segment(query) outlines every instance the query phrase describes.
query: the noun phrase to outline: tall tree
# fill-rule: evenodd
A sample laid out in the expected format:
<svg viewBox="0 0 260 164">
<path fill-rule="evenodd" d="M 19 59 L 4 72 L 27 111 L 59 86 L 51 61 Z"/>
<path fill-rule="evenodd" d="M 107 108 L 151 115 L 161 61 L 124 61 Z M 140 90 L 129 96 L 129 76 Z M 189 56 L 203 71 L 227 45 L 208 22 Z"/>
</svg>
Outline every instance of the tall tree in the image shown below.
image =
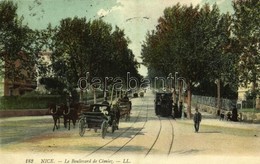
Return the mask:
<svg viewBox="0 0 260 164">
<path fill-rule="evenodd" d="M 243 86 L 248 86 L 248 84 L 252 83 L 252 91 L 255 97 L 257 90 L 259 91 L 260 75 L 260 36 L 260 29 L 259 31 L 260 23 L 260 0 L 234 0 L 233 3 L 234 12 L 233 19 L 233 32 L 237 41 L 237 51 L 240 55 L 240 61 L 238 64 L 238 69 L 240 73 L 240 80 Z"/>
<path fill-rule="evenodd" d="M 232 86 L 237 90 L 236 85 L 237 87 L 237 74 L 235 70 L 236 55 L 232 53 L 231 24 L 232 23 L 231 19 L 231 15 L 228 13 L 224 14 L 220 14 L 217 6 L 215 4 L 211 11 L 209 16 L 203 11 L 200 12 L 206 14 L 201 17 L 204 19 L 208 19 L 207 23 L 205 28 L 211 29 L 209 34 L 207 36 L 206 40 L 208 40 L 203 49 L 205 54 L 208 54 L 208 63 L 207 67 L 208 73 L 206 76 L 210 82 L 216 82 L 217 88 L 217 103 L 217 107 L 219 111 L 221 107 L 220 101 L 221 97 L 221 86 L 226 85 Z"/>
<path fill-rule="evenodd" d="M 36 72 L 32 71 L 37 63 L 38 54 L 39 52 L 39 48 L 37 44 L 35 39 L 36 33 L 27 26 L 22 23 L 23 19 L 18 17 L 16 13 L 17 5 L 10 1 L 1 1 L 0 4 L 0 60 L 1 58 L 0 72 L 3 77 L 3 74 L 7 80 L 12 83 L 16 81 L 26 80 L 32 80 L 36 77 Z"/>
<path fill-rule="evenodd" d="M 89 72 L 89 79 L 93 79 L 94 76 L 102 79 L 103 81 L 105 77 L 113 77 L 113 75 L 120 76 L 126 76 L 126 72 L 130 71 L 137 74 L 137 62 L 135 61 L 133 53 L 128 48 L 129 40 L 125 36 L 124 31 L 116 27 L 114 32 L 111 26 L 100 19 L 92 21 L 87 21 L 86 18 L 81 18 L 75 17 L 73 18 L 67 18 L 60 21 L 60 25 L 52 29 L 53 33 L 52 41 L 50 46 L 53 53 L 51 58 L 52 62 L 52 69 L 58 80 L 64 82 L 67 89 L 71 92 L 75 92 L 79 78 L 86 77 L 86 73 Z"/>
<path fill-rule="evenodd" d="M 158 21 L 157 30 L 147 34 L 146 42 L 143 44 L 142 51 L 142 56 L 144 61 L 148 67 L 156 68 L 158 72 L 165 71 L 169 73 L 178 72 L 178 75 L 183 77 L 187 83 L 188 101 L 188 117 L 191 117 L 191 93 L 195 84 L 204 84 L 201 82 L 208 80 L 214 81 L 223 76 L 228 67 L 233 65 L 232 64 L 229 59 L 233 57 L 230 55 L 226 55 L 230 42 L 229 38 L 230 34 L 230 15 L 224 15 L 221 17 L 218 7 L 214 4 L 212 8 L 207 4 L 206 4 L 200 8 L 199 6 L 193 7 L 192 5 L 188 6 L 182 6 L 178 4 L 170 8 L 166 8 L 164 11 L 164 16 L 160 17 Z M 165 66 L 159 67 L 160 61 Z"/>
</svg>

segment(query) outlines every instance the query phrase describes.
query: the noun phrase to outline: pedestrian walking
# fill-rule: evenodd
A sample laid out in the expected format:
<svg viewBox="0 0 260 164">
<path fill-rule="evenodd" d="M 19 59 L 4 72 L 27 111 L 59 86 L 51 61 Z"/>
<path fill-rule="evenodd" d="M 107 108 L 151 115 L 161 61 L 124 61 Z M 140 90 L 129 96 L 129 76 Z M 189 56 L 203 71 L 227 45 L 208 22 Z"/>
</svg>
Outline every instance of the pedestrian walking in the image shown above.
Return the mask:
<svg viewBox="0 0 260 164">
<path fill-rule="evenodd" d="M 225 116 L 225 113 L 222 109 L 222 112 L 220 114 L 220 118 L 219 119 L 223 121 Z"/>
<path fill-rule="evenodd" d="M 226 118 L 227 116 L 227 121 L 231 121 L 231 112 L 228 112 Z"/>
<path fill-rule="evenodd" d="M 238 121 L 238 111 L 235 105 L 233 105 L 232 113 L 231 120 L 234 121 Z"/>
<path fill-rule="evenodd" d="M 199 128 L 201 120 L 201 114 L 198 110 L 198 108 L 195 108 L 195 112 L 193 120 L 194 120 L 194 124 L 195 132 L 198 132 L 199 130 Z"/>
</svg>

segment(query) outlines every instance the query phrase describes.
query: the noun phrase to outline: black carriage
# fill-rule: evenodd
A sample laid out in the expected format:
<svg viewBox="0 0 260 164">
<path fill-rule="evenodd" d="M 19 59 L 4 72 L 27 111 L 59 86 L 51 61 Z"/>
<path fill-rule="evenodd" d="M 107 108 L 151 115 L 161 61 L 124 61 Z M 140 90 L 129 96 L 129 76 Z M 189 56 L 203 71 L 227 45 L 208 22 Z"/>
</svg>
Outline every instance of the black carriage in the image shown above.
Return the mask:
<svg viewBox="0 0 260 164">
<path fill-rule="evenodd" d="M 116 118 L 114 112 L 110 110 L 110 106 L 106 104 L 93 104 L 90 106 L 90 110 L 87 112 L 83 112 L 80 117 L 79 122 L 79 135 L 82 136 L 84 135 L 85 131 L 86 128 L 93 129 L 96 131 L 98 130 L 96 129 L 101 129 L 102 137 L 103 138 L 104 138 L 107 132 L 108 127 L 111 127 L 112 129 L 112 134 L 117 128 Z"/>
<path fill-rule="evenodd" d="M 164 117 L 171 116 L 172 114 L 172 104 L 173 102 L 172 97 L 172 93 L 156 93 L 155 98 L 155 111 L 156 115 L 160 115 Z"/>
<path fill-rule="evenodd" d="M 133 96 L 135 98 L 139 97 L 138 96 L 138 93 L 134 93 Z"/>
</svg>

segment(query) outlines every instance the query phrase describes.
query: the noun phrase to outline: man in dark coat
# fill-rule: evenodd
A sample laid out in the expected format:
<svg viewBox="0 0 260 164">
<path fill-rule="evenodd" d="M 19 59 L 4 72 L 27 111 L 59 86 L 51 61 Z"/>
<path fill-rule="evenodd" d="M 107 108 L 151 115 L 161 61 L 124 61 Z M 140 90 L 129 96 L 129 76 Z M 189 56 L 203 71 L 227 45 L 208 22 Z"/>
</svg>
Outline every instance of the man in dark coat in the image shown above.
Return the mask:
<svg viewBox="0 0 260 164">
<path fill-rule="evenodd" d="M 236 107 L 234 104 L 232 111 L 232 115 L 231 120 L 234 121 L 238 121 L 238 112 Z"/>
<path fill-rule="evenodd" d="M 198 108 L 195 108 L 195 113 L 193 118 L 194 122 L 195 133 L 196 132 L 200 131 L 199 130 L 199 128 L 201 120 L 201 114 L 198 110 Z"/>
<path fill-rule="evenodd" d="M 179 118 L 178 110 L 178 106 L 177 103 L 174 103 L 173 107 L 174 113 L 174 118 Z"/>
</svg>

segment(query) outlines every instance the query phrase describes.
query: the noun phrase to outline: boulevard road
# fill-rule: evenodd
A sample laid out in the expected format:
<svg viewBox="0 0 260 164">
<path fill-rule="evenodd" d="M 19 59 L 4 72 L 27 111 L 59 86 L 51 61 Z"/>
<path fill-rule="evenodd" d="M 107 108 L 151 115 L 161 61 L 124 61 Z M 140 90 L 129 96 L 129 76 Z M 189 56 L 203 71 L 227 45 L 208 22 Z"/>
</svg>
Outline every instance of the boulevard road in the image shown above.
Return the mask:
<svg viewBox="0 0 260 164">
<path fill-rule="evenodd" d="M 215 161 L 222 161 L 228 163 L 256 163 L 260 161 L 260 124 L 249 124 L 234 122 L 220 121 L 211 117 L 207 113 L 202 113 L 203 117 L 199 134 L 194 132 L 192 120 L 186 119 L 177 119 L 175 120 L 171 117 L 160 117 L 155 115 L 154 108 L 154 96 L 151 91 L 148 91 L 143 98 L 132 98 L 132 111 L 130 121 L 120 120 L 119 130 L 111 133 L 111 128 L 104 139 L 102 139 L 100 130 L 96 131 L 87 129 L 83 137 L 79 135 L 78 125 L 70 130 L 65 129 L 61 123 L 61 129 L 52 132 L 53 121 L 51 116 L 33 117 L 23 117 L 1 118 L 1 132 L 0 136 L 1 140 L 1 160 L 10 163 L 112 163 L 162 163 L 183 162 L 187 163 Z"/>
</svg>

